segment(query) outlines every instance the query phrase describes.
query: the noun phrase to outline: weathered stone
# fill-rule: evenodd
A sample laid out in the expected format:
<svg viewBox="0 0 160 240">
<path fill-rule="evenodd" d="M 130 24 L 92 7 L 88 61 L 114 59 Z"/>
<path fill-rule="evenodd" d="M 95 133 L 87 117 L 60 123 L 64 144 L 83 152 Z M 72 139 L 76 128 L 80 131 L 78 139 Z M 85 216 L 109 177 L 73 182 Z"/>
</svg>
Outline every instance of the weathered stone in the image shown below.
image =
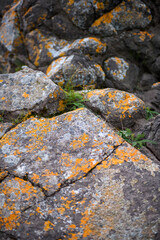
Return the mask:
<svg viewBox="0 0 160 240">
<path fill-rule="evenodd" d="M 159 161 L 160 159 L 160 127 L 160 115 L 157 116 L 148 122 L 144 124 L 139 126 L 135 133 L 138 134 L 144 134 L 144 138 L 149 140 L 153 141 L 153 143 L 151 142 L 146 143 L 147 148 L 152 152 Z"/>
<path fill-rule="evenodd" d="M 75 55 L 72 55 L 68 57 L 62 57 L 52 62 L 50 66 L 48 68 L 46 73 L 49 78 L 50 78 L 56 83 L 60 86 L 65 86 L 67 83 L 77 88 L 81 88 L 92 85 L 96 86 L 100 86 L 104 85 L 105 79 L 105 75 L 100 65 L 96 64 L 93 63 L 88 60 L 88 58 Z"/>
<path fill-rule="evenodd" d="M 14 0 L 1 0 L 0 9 L 0 15 L 1 17 L 3 10 L 4 12 L 5 7 L 7 7 L 7 6 L 12 4 Z"/>
<path fill-rule="evenodd" d="M 20 11 L 23 23 L 23 28 L 25 32 L 29 32 L 44 24 L 46 19 L 49 18 L 57 13 L 60 9 L 58 2 L 58 0 L 50 1 L 52 0 L 23 0 L 23 4 Z"/>
<path fill-rule="evenodd" d="M 0 138 L 15 124 L 7 122 L 6 123 L 0 122 Z M 2 119 L 3 121 L 3 116 Z M 0 117 L 1 119 L 1 115 Z"/>
<path fill-rule="evenodd" d="M 86 37 L 88 38 L 78 39 L 76 40 L 72 43 L 66 46 L 58 52 L 56 53 L 55 57 L 61 57 L 65 55 L 70 55 L 74 53 L 89 55 L 93 56 L 92 55 L 96 56 L 104 54 L 106 51 L 106 43 L 102 43 L 98 38 L 90 37 Z"/>
<path fill-rule="evenodd" d="M 160 192 L 159 188 L 160 180 L 160 171 L 159 166 L 146 157 L 127 143 L 123 143 L 111 155 L 106 158 L 102 157 L 102 161 L 83 178 L 78 180 L 67 186 L 62 188 L 54 195 L 41 202 L 37 203 L 32 207 L 23 212 L 20 219 L 18 213 L 15 215 L 17 222 L 10 222 L 10 228 L 9 230 L 3 222 L 3 231 L 10 232 L 14 237 L 18 237 L 23 240 L 27 238 L 35 240 L 38 239 L 77 239 L 115 239 L 119 240 L 124 239 L 155 239 L 159 232 L 160 210 L 159 202 Z"/>
<path fill-rule="evenodd" d="M 0 38 L 0 43 L 4 45 L 6 49 L 10 52 L 16 52 L 22 50 L 22 48 L 24 52 L 23 37 L 23 36 L 20 30 L 18 14 L 17 16 L 17 10 L 20 6 L 21 5 L 21 1 L 20 0 L 17 4 L 13 5 L 13 7 L 8 10 L 3 17 L 2 22 L 0 28 L 0 33 L 1 31 Z"/>
<path fill-rule="evenodd" d="M 82 31 L 73 24 L 67 17 L 62 14 L 58 14 L 54 16 L 53 16 L 51 20 L 51 22 L 49 26 L 50 30 L 55 33 L 58 37 L 66 39 L 72 39 L 83 38 L 81 37 L 85 36 L 84 32 Z M 46 24 L 48 24 L 47 22 Z"/>
<path fill-rule="evenodd" d="M 138 80 L 139 69 L 138 68 L 135 64 L 125 61 L 123 58 L 116 57 L 112 57 L 104 61 L 104 70 L 106 74 L 106 78 L 107 77 L 113 81 L 114 87 L 119 89 L 129 91 L 133 91 L 136 87 Z"/>
<path fill-rule="evenodd" d="M 1 84 L 0 93 L 0 114 L 3 115 L 3 119 L 6 120 L 6 119 L 11 121 L 20 116 L 25 115 L 30 112 L 34 112 L 38 114 L 43 113 L 44 115 L 48 115 L 53 114 L 64 109 L 63 100 L 64 95 L 63 91 L 48 78 L 43 72 L 35 71 L 27 67 L 24 67 L 23 70 L 16 73 L 10 74 L 0 74 L 0 86 Z"/>
<path fill-rule="evenodd" d="M 115 1 L 111 0 L 91 0 L 92 3 L 94 8 L 94 12 L 96 13 L 96 16 L 100 16 L 101 15 L 105 12 L 112 10 L 115 6 L 122 2 L 122 0 L 113 0 Z"/>
<path fill-rule="evenodd" d="M 21 213 L 27 209 L 34 205 L 39 201 L 44 199 L 44 195 L 42 191 L 42 190 L 32 186 L 32 184 L 19 178 L 15 177 L 16 178 L 7 177 L 0 185 L 0 207 L 1 205 L 0 211 L 0 215 L 1 231 L 5 230 L 10 231 L 20 225 L 19 220 L 20 222 Z"/>
<path fill-rule="evenodd" d="M 67 13 L 75 25 L 82 29 L 87 29 L 91 25 L 94 20 L 94 10 L 93 6 L 91 2 L 87 0 L 72 0 L 74 1 L 66 0 L 61 0 L 62 7 L 65 12 Z"/>
<path fill-rule="evenodd" d="M 138 0 L 125 0 L 111 11 L 108 13 L 106 13 L 98 19 L 93 23 L 89 30 L 90 32 L 95 34 L 99 34 L 103 36 L 110 36 L 117 33 L 119 31 L 120 31 L 137 28 L 144 28 L 151 22 L 152 18 L 151 12 L 150 10 L 142 1 Z"/>
<path fill-rule="evenodd" d="M 68 113 L 49 119 L 40 119 L 32 118 L 20 124 L 9 132 L 2 138 L 0 143 L 1 151 L 0 155 L 1 159 L 1 167 L 20 177 L 26 177 L 36 185 L 41 186 L 45 191 L 48 196 L 56 192 L 63 185 L 81 178 L 94 167 L 112 152 L 115 147 L 121 144 L 123 140 L 117 135 L 114 132 L 106 123 L 95 116 L 88 109 L 81 109 Z"/>
<path fill-rule="evenodd" d="M 68 41 L 64 40 L 60 40 L 60 39 L 54 36 L 50 36 L 43 34 L 44 33 L 37 29 L 33 31 L 26 35 L 25 42 L 29 55 L 29 59 L 35 66 L 40 67 L 48 65 L 53 59 L 59 55 L 59 51 L 67 45 L 68 45 Z"/>
<path fill-rule="evenodd" d="M 122 91 L 121 91 L 114 89 L 106 88 L 108 89 L 98 90 L 94 90 L 89 92 L 84 96 L 87 100 L 86 105 L 92 109 L 93 110 L 102 114 L 106 121 L 111 123 L 114 126 L 120 128 L 126 127 L 130 127 L 135 124 L 135 122 L 139 119 L 144 117 L 145 115 L 145 106 L 143 101 L 138 98 L 133 94 Z"/>
<path fill-rule="evenodd" d="M 153 71 L 152 67 L 153 61 L 154 63 L 157 57 L 158 57 L 160 53 L 160 49 L 156 47 L 156 43 L 155 45 L 153 39 L 155 39 L 157 35 L 152 32 L 144 31 L 140 31 L 136 30 L 136 31 L 125 33 L 124 37 L 123 39 L 126 47 L 130 53 L 132 57 L 133 57 L 141 64 L 143 63 L 144 66 L 148 68 L 152 73 Z"/>
</svg>

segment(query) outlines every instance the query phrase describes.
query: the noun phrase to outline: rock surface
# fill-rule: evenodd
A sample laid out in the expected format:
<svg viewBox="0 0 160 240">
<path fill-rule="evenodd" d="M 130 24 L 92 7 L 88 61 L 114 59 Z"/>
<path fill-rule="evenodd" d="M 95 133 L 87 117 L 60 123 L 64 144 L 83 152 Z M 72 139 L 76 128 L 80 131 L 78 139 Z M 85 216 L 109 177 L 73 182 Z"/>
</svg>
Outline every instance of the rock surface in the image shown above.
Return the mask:
<svg viewBox="0 0 160 240">
<path fill-rule="evenodd" d="M 86 105 L 92 109 L 94 111 L 99 113 L 105 118 L 107 122 L 109 122 L 114 126 L 117 128 L 123 129 L 123 127 L 130 127 L 134 125 L 137 120 L 143 118 L 145 115 L 145 106 L 143 101 L 132 94 L 117 90 L 107 88 L 109 89 L 98 90 L 94 90 L 89 92 L 85 95 L 85 99 L 87 99 Z"/>
<path fill-rule="evenodd" d="M 43 73 L 39 71 L 35 71 L 27 67 L 26 66 L 23 70 L 16 73 L 10 74 L 0 74 L 0 86 L 1 84 L 0 93 L 0 97 L 1 95 L 0 102 L 1 102 L 0 113 L 4 120 L 12 121 L 20 116 L 24 116 L 30 112 L 34 112 L 38 114 L 42 114 L 47 115 L 55 114 L 56 112 L 64 110 L 64 106 L 63 102 L 64 94 L 62 90 L 56 85 Z"/>
<path fill-rule="evenodd" d="M 143 239 L 149 237 L 153 240 L 158 231 L 158 221 L 160 220 L 159 209 L 159 197 L 160 193 L 159 188 L 160 176 L 159 166 L 150 160 L 121 139 L 103 120 L 101 120 L 88 110 L 80 109 L 49 119 L 43 119 L 32 118 L 20 124 L 5 135 L 1 141 L 1 167 L 3 170 L 2 174 L 6 175 L 6 169 L 10 174 L 1 182 L 1 196 L 0 200 L 2 208 L 0 215 L 1 226 L 2 231 L 18 239 L 48 239 L 52 238 L 57 239 L 90 239 L 117 238 L 115 239 L 134 238 Z M 47 198 L 44 200 L 44 193 Z"/>
</svg>

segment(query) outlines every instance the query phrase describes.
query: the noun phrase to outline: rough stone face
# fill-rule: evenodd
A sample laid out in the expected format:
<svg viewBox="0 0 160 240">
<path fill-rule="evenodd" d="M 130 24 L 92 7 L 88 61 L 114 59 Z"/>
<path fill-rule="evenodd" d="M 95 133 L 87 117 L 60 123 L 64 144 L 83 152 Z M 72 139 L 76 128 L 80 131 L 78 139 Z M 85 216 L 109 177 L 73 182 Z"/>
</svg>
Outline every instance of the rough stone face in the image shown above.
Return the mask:
<svg viewBox="0 0 160 240">
<path fill-rule="evenodd" d="M 64 11 L 68 14 L 72 21 L 75 25 L 82 29 L 87 29 L 91 25 L 94 20 L 94 10 L 93 6 L 91 2 L 87 0 L 72 0 L 74 1 L 66 0 L 61 0 L 62 7 Z"/>
<path fill-rule="evenodd" d="M 4 123 L 0 121 L 0 139 L 14 124 L 13 123 L 9 123 L 9 122 Z M 3 117 L 0 116 L 0 119 L 1 117 L 3 122 Z"/>
<path fill-rule="evenodd" d="M 91 85 L 97 86 L 101 86 L 104 85 L 105 79 L 105 75 L 100 65 L 90 62 L 87 58 L 75 55 L 72 55 L 68 57 L 62 57 L 52 62 L 50 66 L 48 68 L 46 73 L 49 78 L 50 78 L 56 83 L 60 86 L 65 86 L 67 83 L 77 88 L 82 88 Z"/>
<path fill-rule="evenodd" d="M 134 56 L 136 60 L 138 60 L 140 64 L 143 62 L 143 65 L 148 68 L 151 72 L 154 72 L 153 65 L 152 65 L 156 60 L 160 53 L 160 49 L 156 43 L 155 43 L 157 40 L 158 34 L 150 31 L 143 31 L 133 30 L 135 31 L 125 33 L 123 40 L 125 44 L 126 47 L 132 56 L 133 57 Z"/>
<path fill-rule="evenodd" d="M 88 38 L 78 39 L 76 40 L 72 43 L 66 46 L 58 52 L 57 53 L 55 56 L 56 57 L 61 57 L 65 55 L 69 55 L 75 53 L 89 55 L 93 56 L 92 55 L 96 56 L 104 54 L 106 51 L 106 43 L 102 43 L 98 38 L 92 37 L 86 37 Z"/>
<path fill-rule="evenodd" d="M 122 58 L 116 57 L 112 57 L 104 61 L 104 70 L 106 74 L 106 78 L 107 77 L 112 80 L 112 82 L 114 85 L 114 87 L 119 89 L 129 91 L 133 91 L 136 87 L 138 79 L 139 70 L 137 66 L 134 64 L 130 63 L 126 61 Z"/>
<path fill-rule="evenodd" d="M 51 16 L 55 15 L 59 10 L 60 12 L 59 1 L 57 0 L 52 1 L 50 0 L 23 0 L 23 3 L 20 10 L 23 24 L 23 28 L 25 32 L 28 32 L 44 24 L 47 19 L 47 18 L 51 18 Z"/>
<path fill-rule="evenodd" d="M 35 66 L 40 67 L 44 66 L 50 63 L 53 59 L 59 55 L 59 51 L 67 45 L 68 45 L 68 41 L 64 40 L 62 40 L 54 36 L 48 36 L 44 34 L 44 33 L 37 29 L 33 31 L 26 35 L 25 42 L 25 44 L 27 48 L 29 55 L 29 59 Z"/>
<path fill-rule="evenodd" d="M 18 125 L 3 137 L 0 144 L 1 150 L 0 154 L 1 160 L 1 167 L 19 177 L 26 177 L 35 185 L 41 186 L 48 196 L 56 192 L 63 185 L 81 178 L 89 171 L 93 168 L 111 153 L 114 149 L 116 147 L 122 143 L 123 141 L 106 123 L 95 116 L 88 109 L 79 109 L 79 110 L 71 112 L 49 119 L 40 118 L 42 119 L 32 118 Z"/>
<path fill-rule="evenodd" d="M 159 152 L 160 146 L 160 115 L 158 115 L 152 120 L 151 120 L 145 124 L 141 125 L 136 131 L 137 135 L 138 134 L 144 133 L 144 138 L 150 140 L 154 142 L 154 144 L 148 142 L 146 145 L 149 150 L 155 155 L 158 160 L 160 160 L 160 150 Z"/>
<path fill-rule="evenodd" d="M 8 120 L 11 121 L 18 117 L 26 114 L 30 112 L 35 112 L 39 114 L 42 113 L 48 115 L 56 113 L 56 112 L 64 110 L 63 100 L 64 96 L 63 91 L 49 79 L 47 77 L 44 73 L 30 69 L 26 66 L 23 70 L 16 73 L 10 74 L 0 74 L 0 86 L 1 84 L 0 93 L 0 114 L 3 115 L 4 120 Z"/>
<path fill-rule="evenodd" d="M 159 186 L 160 182 L 160 172 L 159 165 L 156 164 L 128 144 L 121 141 L 107 125 L 87 110 L 80 110 L 50 119 L 50 125 L 48 120 L 43 119 L 43 124 L 39 128 L 37 124 L 40 120 L 34 119 L 26 121 L 23 125 L 18 126 L 2 139 L 1 143 L 3 152 L 7 140 L 14 152 L 17 146 L 26 138 L 26 145 L 23 145 L 23 150 L 24 155 L 23 162 L 19 166 L 9 163 L 4 156 L 2 162 L 6 164 L 5 167 L 19 175 L 23 175 L 27 170 L 30 180 L 31 169 L 25 168 L 25 163 L 31 162 L 34 172 L 33 182 L 37 184 L 41 181 L 46 179 L 46 183 L 53 191 L 53 186 L 56 182 L 54 179 L 64 175 L 69 179 L 71 175 L 73 180 L 76 175 L 76 180 L 61 185 L 55 194 L 43 200 L 43 196 L 39 197 L 38 191 L 36 187 L 31 186 L 29 182 L 17 178 L 11 178 L 7 177 L 1 184 L 2 188 L 6 195 L 6 198 L 1 197 L 1 204 L 3 208 L 3 215 L 6 216 L 6 212 L 10 214 L 13 208 L 14 218 L 7 216 L 1 223 L 3 232 L 10 234 L 16 238 L 25 239 L 91 239 L 128 239 L 156 239 L 160 230 L 158 224 L 160 220 L 159 200 L 160 194 Z M 37 134 L 43 137 L 43 143 L 47 148 L 41 152 L 48 151 L 52 156 L 50 168 L 45 172 L 45 167 L 49 163 L 49 159 L 46 159 L 46 153 L 41 159 L 34 162 L 35 156 L 40 148 L 38 141 L 36 148 L 27 148 L 30 150 L 25 153 L 24 149 L 27 145 L 27 141 L 26 134 L 29 134 L 31 141 L 37 138 Z M 55 125 L 53 121 L 66 125 L 65 132 L 65 136 L 58 135 L 53 134 Z M 30 133 L 26 132 L 27 128 L 34 124 L 38 127 L 35 133 L 30 128 Z M 46 126 L 53 128 L 45 134 Z M 53 144 L 46 145 L 47 137 Z M 79 158 L 78 163 L 74 160 L 73 155 Z M 63 156 L 63 160 L 58 162 L 58 153 L 59 157 Z M 55 140 L 57 138 L 56 145 L 52 142 L 51 138 Z M 87 161 L 83 154 L 89 159 L 91 157 L 92 161 Z M 79 134 L 83 134 L 83 139 L 79 138 Z M 36 171 L 36 166 L 41 162 L 41 164 Z M 32 151 L 32 161 L 29 156 Z M 12 192 L 19 193 L 12 196 Z M 57 160 L 57 165 L 52 162 Z M 51 172 L 54 168 L 57 172 Z M 57 149 L 55 153 L 52 148 Z M 64 130 L 59 128 L 59 132 Z M 14 203 L 10 202 L 10 197 Z M 65 144 L 61 147 L 62 142 Z M 18 152 L 14 155 L 17 156 Z"/>
<path fill-rule="evenodd" d="M 98 19 L 93 23 L 89 30 L 90 32 L 95 34 L 99 34 L 103 36 L 110 36 L 117 33 L 119 31 L 120 31 L 137 28 L 144 28 L 151 22 L 152 18 L 151 12 L 150 10 L 142 1 L 138 0 L 127 0 L 125 1 L 124 1 L 108 13 L 106 13 Z"/>
<path fill-rule="evenodd" d="M 55 33 L 58 37 L 66 39 L 77 39 L 83 37 L 85 35 L 83 31 L 82 31 L 73 24 L 67 17 L 62 14 L 57 14 L 51 18 L 51 22 L 49 21 L 46 23 L 49 27 L 51 31 Z"/>
<path fill-rule="evenodd" d="M 3 10 L 4 12 L 5 7 L 7 7 L 7 6 L 12 4 L 14 0 L 1 0 L 0 9 L 0 15 L 1 17 Z"/>
<path fill-rule="evenodd" d="M 143 101 L 138 98 L 133 94 L 122 91 L 121 91 L 114 89 L 106 88 L 108 89 L 99 90 L 95 90 L 88 92 L 84 97 L 88 100 L 85 104 L 93 110 L 98 112 L 102 114 L 106 121 L 111 123 L 114 126 L 120 128 L 126 127 L 130 127 L 135 124 L 135 122 L 139 119 L 144 117 L 145 115 L 145 106 Z"/>
<path fill-rule="evenodd" d="M 20 1 L 11 8 L 4 14 L 0 28 L 0 33 L 1 31 L 0 38 L 0 43 L 10 52 L 16 51 L 16 52 L 23 49 L 23 37 L 21 31 L 20 33 L 19 19 L 17 14 L 17 10 L 19 7 L 21 3 L 21 1 Z"/>
<path fill-rule="evenodd" d="M 157 80 L 153 75 L 146 73 L 145 72 L 142 76 L 141 81 L 140 79 L 140 84 L 142 88 L 142 89 L 146 91 L 146 90 L 150 90 L 153 84 L 154 84 L 158 81 Z"/>
<path fill-rule="evenodd" d="M 19 220 L 20 222 L 21 213 L 32 206 L 36 204 L 36 202 L 41 201 L 43 200 L 45 196 L 44 195 L 42 191 L 42 190 L 32 186 L 28 181 L 25 181 L 17 177 L 8 177 L 3 180 L 3 181 L 0 186 L 0 204 L 1 208 L 0 209 L 0 213 L 1 231 L 5 230 L 9 231 L 15 228 L 20 225 Z"/>
</svg>

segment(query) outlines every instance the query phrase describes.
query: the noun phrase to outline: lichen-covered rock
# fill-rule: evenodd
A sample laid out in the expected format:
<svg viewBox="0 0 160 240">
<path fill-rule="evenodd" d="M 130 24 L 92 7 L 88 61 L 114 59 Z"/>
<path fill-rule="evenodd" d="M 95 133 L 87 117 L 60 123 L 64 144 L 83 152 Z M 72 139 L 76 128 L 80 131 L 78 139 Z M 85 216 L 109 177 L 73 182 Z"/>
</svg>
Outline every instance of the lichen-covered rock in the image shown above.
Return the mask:
<svg viewBox="0 0 160 240">
<path fill-rule="evenodd" d="M 130 127 L 135 124 L 135 122 L 139 119 L 144 117 L 145 115 L 145 105 L 143 101 L 138 98 L 133 94 L 122 91 L 121 91 L 114 89 L 106 88 L 108 89 L 98 90 L 94 90 L 89 92 L 84 96 L 87 100 L 86 105 L 96 112 L 101 113 L 106 120 L 106 121 L 111 123 L 114 126 L 120 128 L 126 127 Z"/>
<path fill-rule="evenodd" d="M 138 0 L 125 0 L 111 11 L 110 12 L 103 15 L 93 23 L 89 30 L 90 32 L 95 34 L 99 34 L 103 36 L 110 36 L 117 33 L 119 31 L 120 31 L 137 28 L 144 28 L 151 22 L 152 18 L 151 12 L 150 10 L 142 1 Z"/>
<path fill-rule="evenodd" d="M 62 40 L 54 36 L 49 36 L 37 29 L 33 31 L 26 35 L 25 42 L 25 44 L 29 54 L 29 59 L 35 66 L 40 67 L 44 66 L 50 63 L 53 59 L 59 55 L 59 51 L 67 45 L 68 45 L 68 41 L 64 40 Z"/>
<path fill-rule="evenodd" d="M 93 56 L 92 55 L 96 56 L 104 54 L 106 51 L 106 43 L 102 43 L 98 38 L 92 37 L 86 37 L 88 38 L 78 39 L 76 40 L 72 43 L 66 46 L 58 52 L 56 53 L 55 57 L 61 57 L 65 55 L 69 55 L 75 53 L 89 55 Z"/>
<path fill-rule="evenodd" d="M 145 31 L 133 30 L 135 31 L 128 32 L 124 34 L 123 40 L 125 44 L 126 48 L 130 53 L 132 57 L 134 56 L 140 63 L 143 62 L 143 65 L 149 69 L 151 71 L 149 72 L 154 72 L 153 65 L 152 67 L 153 62 L 155 62 L 160 53 L 160 49 L 156 43 L 157 42 L 158 34 L 154 33 L 150 31 Z"/>
<path fill-rule="evenodd" d="M 25 32 L 29 32 L 34 29 L 44 24 L 47 19 L 56 14 L 57 14 L 58 11 L 60 11 L 59 2 L 58 0 L 50 1 L 52 0 L 23 0 L 23 3 L 21 7 L 20 12 L 23 24 L 23 28 Z"/>
<path fill-rule="evenodd" d="M 6 177 L 0 185 L 0 215 L 1 231 L 5 230 L 9 231 L 15 228 L 20 225 L 20 220 L 21 214 L 22 212 L 36 204 L 36 202 L 44 200 L 44 195 L 41 189 L 36 188 L 38 187 L 33 187 L 31 183 L 28 182 L 17 177 Z"/>
<path fill-rule="evenodd" d="M 136 239 L 140 240 L 147 239 L 156 239 L 159 233 L 160 211 L 159 199 L 160 195 L 159 187 L 160 181 L 160 170 L 159 166 L 146 157 L 127 143 L 122 143 L 110 155 L 105 157 L 99 152 L 96 152 L 102 156 L 100 163 L 90 169 L 89 173 L 84 177 L 67 185 L 62 188 L 52 196 L 43 201 L 38 202 L 24 211 L 17 211 L 12 219 L 6 218 L 7 224 L 10 220 L 10 228 L 6 223 L 2 222 L 2 226 L 3 232 L 8 233 L 16 238 L 25 239 L 29 238 L 34 240 L 39 239 L 87 239 L 115 239 L 119 240 L 124 239 Z M 8 194 L 4 202 L 8 208 L 13 205 L 7 198 L 11 196 Z M 107 142 L 110 136 L 109 134 L 107 140 L 104 140 L 101 133 L 102 141 Z M 108 131 L 108 129 L 103 128 L 103 132 Z M 104 146 L 104 142 L 103 145 L 99 145 L 99 149 Z M 8 210 L 3 209 L 5 215 Z M 84 151 L 81 145 L 81 153 Z M 7 188 L 8 191 L 13 191 L 12 186 L 11 190 Z M 19 196 L 15 196 L 14 199 L 19 198 Z M 109 147 L 105 147 L 104 152 Z M 69 166 L 68 162 L 63 162 Z M 2 186 L 6 185 L 6 180 Z M 21 180 L 16 178 L 17 182 Z M 27 195 L 29 190 L 25 191 Z M 44 174 L 39 176 L 42 178 Z M 79 170 L 81 169 L 79 164 Z"/>
<path fill-rule="evenodd" d="M 3 115 L 3 119 L 11 121 L 18 117 L 26 114 L 30 112 L 34 112 L 38 114 L 43 113 L 44 115 L 48 115 L 53 114 L 64 109 L 63 101 L 64 95 L 63 91 L 56 85 L 43 73 L 39 71 L 35 71 L 27 67 L 24 67 L 23 70 L 16 73 L 10 74 L 0 74 L 0 97 L 1 95 L 0 102 L 0 114 Z"/>
<path fill-rule="evenodd" d="M 51 195 L 66 184 L 81 178 L 85 175 L 111 153 L 114 149 L 116 147 L 122 143 L 123 141 L 106 123 L 95 116 L 88 109 L 80 109 L 59 116 L 48 119 L 40 118 L 42 119 L 32 118 L 20 124 L 9 132 L 1 139 L 0 148 L 1 165 L 2 169 L 7 170 L 11 173 L 21 178 L 27 176 L 28 179 L 35 185 L 41 186 L 47 195 Z"/>
<path fill-rule="evenodd" d="M 0 116 L 0 119 L 2 119 L 2 121 L 0 121 L 0 138 L 11 128 L 14 124 L 10 122 L 7 122 L 3 123 L 3 118 L 4 117 Z"/>
<path fill-rule="evenodd" d="M 91 2 L 87 0 L 61 0 L 61 4 L 63 9 L 69 16 L 73 23 L 77 26 L 82 29 L 87 29 L 91 25 L 94 20 L 94 10 L 93 6 Z"/>
<path fill-rule="evenodd" d="M 51 64 L 48 68 L 46 73 L 49 78 L 50 78 L 56 83 L 60 86 L 65 86 L 67 83 L 77 88 L 82 88 L 91 85 L 97 86 L 101 86 L 104 85 L 105 81 L 105 75 L 100 65 L 99 64 L 95 64 L 91 62 L 85 57 L 74 55 L 70 55 L 72 56 L 66 57 L 68 56 L 59 58 L 51 63 Z"/>
<path fill-rule="evenodd" d="M 106 74 L 106 78 L 107 77 L 112 80 L 112 84 L 113 83 L 115 88 L 128 91 L 133 91 L 136 87 L 138 79 L 139 70 L 137 66 L 134 64 L 126 61 L 122 58 L 116 57 L 112 57 L 104 61 L 104 70 Z"/>
<path fill-rule="evenodd" d="M 94 8 L 94 13 L 95 11 L 96 16 L 100 16 L 101 15 L 105 12 L 112 10 L 115 6 L 122 2 L 122 0 L 113 0 L 115 1 L 111 0 L 91 0 L 92 3 Z"/>
<path fill-rule="evenodd" d="M 24 53 L 23 36 L 20 30 L 19 19 L 17 14 L 17 10 L 20 6 L 21 5 L 21 1 L 20 1 L 18 2 L 4 14 L 0 28 L 0 33 L 1 31 L 0 38 L 0 43 L 10 52 L 15 52 L 22 51 L 22 48 Z"/>
</svg>

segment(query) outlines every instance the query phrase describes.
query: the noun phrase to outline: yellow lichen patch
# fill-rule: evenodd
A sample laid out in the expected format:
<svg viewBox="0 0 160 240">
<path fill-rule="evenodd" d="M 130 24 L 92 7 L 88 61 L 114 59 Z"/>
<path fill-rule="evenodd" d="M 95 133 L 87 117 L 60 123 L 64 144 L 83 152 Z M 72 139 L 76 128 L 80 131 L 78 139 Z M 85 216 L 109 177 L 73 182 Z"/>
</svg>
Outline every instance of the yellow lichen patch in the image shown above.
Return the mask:
<svg viewBox="0 0 160 240">
<path fill-rule="evenodd" d="M 152 39 L 154 35 L 155 34 L 151 34 L 145 31 L 141 31 L 137 33 L 133 33 L 133 35 L 138 35 L 141 41 L 143 41 L 147 38 Z"/>
<path fill-rule="evenodd" d="M 73 233 L 69 234 L 71 235 L 71 237 L 67 239 L 70 240 L 78 240 L 77 234 Z"/>
<path fill-rule="evenodd" d="M 6 177 L 8 173 L 8 171 L 1 171 L 0 174 L 0 181 Z"/>
<path fill-rule="evenodd" d="M 65 109 L 65 105 L 63 100 L 60 100 L 59 103 L 58 111 L 63 111 Z"/>
<path fill-rule="evenodd" d="M 5 226 L 6 231 L 7 230 L 11 230 L 14 229 L 20 225 L 19 221 L 20 219 L 20 215 L 21 215 L 20 211 L 14 211 L 16 212 L 12 213 L 7 217 L 0 217 L 0 221 L 1 225 L 0 223 L 1 226 Z"/>
<path fill-rule="evenodd" d="M 3 97 L 2 96 L 1 100 L 5 100 L 7 98 Z"/>
<path fill-rule="evenodd" d="M 4 81 L 0 79 L 0 83 Z"/>
<path fill-rule="evenodd" d="M 74 0 L 68 0 L 68 1 L 67 5 L 70 6 L 74 4 Z"/>
<path fill-rule="evenodd" d="M 64 119 L 64 121 L 66 121 L 70 122 L 72 120 L 73 114 L 72 113 L 68 113 Z"/>
<path fill-rule="evenodd" d="M 83 230 L 83 236 L 84 238 L 88 236 L 91 236 L 92 232 L 92 231 L 88 223 L 90 218 L 91 212 L 90 212 L 87 210 L 83 213 L 83 217 L 82 217 L 80 226 Z"/>
<path fill-rule="evenodd" d="M 44 226 L 44 231 L 47 231 L 55 229 L 52 227 L 56 226 L 51 222 L 49 221 L 45 221 Z"/>
<path fill-rule="evenodd" d="M 106 24 L 104 23 L 110 24 L 112 22 L 113 16 L 112 11 L 110 12 L 105 14 L 95 21 L 92 25 L 92 27 L 98 27 L 102 24 Z"/>
<path fill-rule="evenodd" d="M 17 228 L 15 227 L 19 226 L 19 221 L 21 213 L 18 209 L 21 209 L 21 199 L 23 195 L 23 199 L 24 203 L 25 201 L 27 202 L 27 206 L 32 203 L 32 199 L 37 198 L 40 196 L 37 190 L 29 183 L 16 177 L 15 179 L 10 179 L 6 181 L 4 180 L 1 185 L 2 189 L 1 194 L 5 194 L 5 201 L 0 211 L 0 216 L 3 216 L 3 211 L 7 212 L 7 217 L 0 218 L 1 225 L 5 227 L 7 230 L 11 230 Z"/>
<path fill-rule="evenodd" d="M 28 95 L 25 91 L 22 95 L 24 98 L 28 98 L 29 97 L 29 93 Z"/>
<path fill-rule="evenodd" d="M 86 144 L 89 140 L 89 135 L 88 135 L 85 133 L 81 135 L 77 140 L 73 140 L 71 144 L 70 142 L 70 147 L 71 145 L 73 149 L 81 148 L 81 147 L 85 146 L 85 142 Z"/>
<path fill-rule="evenodd" d="M 129 111 L 132 106 L 132 112 L 133 110 L 133 106 L 135 110 L 138 110 L 137 98 L 133 94 L 125 93 L 123 91 L 121 99 L 118 102 L 118 92 L 117 90 L 110 92 L 109 92 L 108 93 L 108 102 L 109 102 L 113 101 L 114 103 L 114 108 L 115 108 L 121 111 L 121 113 L 120 118 L 123 119 L 127 116 L 126 115 L 127 113 L 130 118 L 131 116 Z"/>
</svg>

